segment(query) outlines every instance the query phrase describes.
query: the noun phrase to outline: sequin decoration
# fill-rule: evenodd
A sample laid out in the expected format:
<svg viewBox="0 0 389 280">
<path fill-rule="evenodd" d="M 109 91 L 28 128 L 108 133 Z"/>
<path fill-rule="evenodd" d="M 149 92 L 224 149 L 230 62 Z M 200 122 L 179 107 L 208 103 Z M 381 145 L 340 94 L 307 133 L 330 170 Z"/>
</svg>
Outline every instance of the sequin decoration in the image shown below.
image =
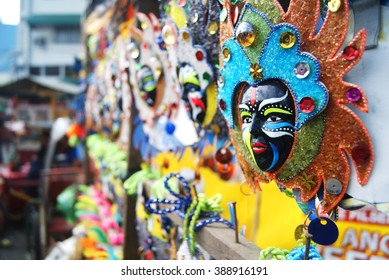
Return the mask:
<svg viewBox="0 0 389 280">
<path fill-rule="evenodd" d="M 223 51 L 223 60 L 226 62 L 228 62 L 230 58 L 230 52 L 228 48 L 224 48 Z"/>
<path fill-rule="evenodd" d="M 301 79 L 305 78 L 309 75 L 310 71 L 310 68 L 308 63 L 304 62 L 301 62 L 297 63 L 294 69 L 294 72 L 297 78 Z"/>
<path fill-rule="evenodd" d="M 310 113 L 314 110 L 315 106 L 314 100 L 310 97 L 305 97 L 300 101 L 299 106 L 300 110 L 305 113 Z"/>
<path fill-rule="evenodd" d="M 133 59 L 137 59 L 139 57 L 140 53 L 139 49 L 138 48 L 135 43 L 131 42 L 128 47 L 129 51 L 130 54 Z"/>
<path fill-rule="evenodd" d="M 302 224 L 298 226 L 297 226 L 294 232 L 294 237 L 296 241 L 300 240 L 303 235 L 304 237 L 304 225 Z"/>
<path fill-rule="evenodd" d="M 209 34 L 213 35 L 217 33 L 218 29 L 219 28 L 217 23 L 215 22 L 210 22 L 208 28 L 208 30 Z"/>
<path fill-rule="evenodd" d="M 221 74 L 219 74 L 217 81 L 217 83 L 220 88 L 224 86 L 224 76 Z"/>
<path fill-rule="evenodd" d="M 260 67 L 257 63 L 253 63 L 255 64 L 250 65 L 250 76 L 252 76 L 255 81 L 259 79 L 262 79 L 263 75 L 262 73 L 263 69 L 264 68 Z"/>
<path fill-rule="evenodd" d="M 368 148 L 362 145 L 357 145 L 359 146 L 354 147 L 351 152 L 353 160 L 358 163 L 362 163 L 366 162 L 369 158 L 370 156 L 370 152 Z"/>
<path fill-rule="evenodd" d="M 359 51 L 353 46 L 347 46 L 343 51 L 342 53 L 343 57 L 347 60 L 353 60 L 357 58 L 359 53 Z"/>
<path fill-rule="evenodd" d="M 140 25 L 143 30 L 146 30 L 148 28 L 148 24 L 147 21 L 141 21 Z"/>
<path fill-rule="evenodd" d="M 174 31 L 173 31 L 171 26 L 167 25 L 165 25 L 162 30 L 162 36 L 166 45 L 170 46 L 175 44 L 176 40 L 175 38 Z"/>
<path fill-rule="evenodd" d="M 198 61 L 202 61 L 204 58 L 204 53 L 201 51 L 197 51 L 196 53 L 196 57 Z"/>
<path fill-rule="evenodd" d="M 225 110 L 226 109 L 226 105 L 225 101 L 221 99 L 220 101 L 219 99 L 219 106 L 221 110 Z"/>
<path fill-rule="evenodd" d="M 236 37 L 239 43 L 242 47 L 247 47 L 251 45 L 252 45 L 256 37 L 254 28 L 250 23 L 246 22 L 243 22 L 239 24 L 236 30 Z"/>
<path fill-rule="evenodd" d="M 156 75 L 157 76 L 159 77 L 162 73 L 162 68 L 161 67 L 158 67 L 155 69 Z"/>
<path fill-rule="evenodd" d="M 209 73 L 205 72 L 204 74 L 203 72 L 203 78 L 205 81 L 210 82 L 211 76 Z"/>
<path fill-rule="evenodd" d="M 361 99 L 362 95 L 361 91 L 357 88 L 350 88 L 349 90 L 348 88 L 346 95 L 348 100 L 352 102 L 357 102 Z"/>
<path fill-rule="evenodd" d="M 189 41 L 190 40 L 190 36 L 189 32 L 185 31 L 186 32 L 182 32 L 182 37 L 184 40 L 185 41 Z"/>
<path fill-rule="evenodd" d="M 341 0 L 329 0 L 328 3 L 328 7 L 329 11 L 333 12 L 337 12 L 340 9 L 341 5 Z"/>
<path fill-rule="evenodd" d="M 341 182 L 338 180 L 334 178 L 329 178 L 331 179 L 328 179 L 325 185 L 327 191 L 331 194 L 337 195 L 341 193 L 343 187 Z"/>
<path fill-rule="evenodd" d="M 280 39 L 280 43 L 283 48 L 288 49 L 294 46 L 294 45 L 296 41 L 296 37 L 293 33 L 289 32 L 285 32 L 281 34 Z"/>
</svg>

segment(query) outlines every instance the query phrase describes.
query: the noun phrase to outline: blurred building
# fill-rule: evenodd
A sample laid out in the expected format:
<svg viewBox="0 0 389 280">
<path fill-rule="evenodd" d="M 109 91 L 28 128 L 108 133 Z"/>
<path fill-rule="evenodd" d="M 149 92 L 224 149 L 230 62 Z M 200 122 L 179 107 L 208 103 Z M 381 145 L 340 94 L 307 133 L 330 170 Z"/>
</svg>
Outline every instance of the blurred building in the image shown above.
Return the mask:
<svg viewBox="0 0 389 280">
<path fill-rule="evenodd" d="M 83 52 L 81 25 L 89 0 L 20 0 L 20 22 L 17 28 L 17 35 L 16 46 L 11 67 L 11 78 L 8 82 L 0 84 L 0 99 L 7 99 L 7 115 L 4 119 L 12 119 L 23 122 L 27 128 L 27 134 L 20 139 L 20 148 L 25 147 L 36 149 L 41 129 L 51 128 L 55 119 L 62 116 L 69 116 L 69 105 L 75 96 L 83 92 L 83 86 L 80 82 L 78 74 L 81 64 L 79 59 Z"/>
<path fill-rule="evenodd" d="M 13 67 L 15 64 L 15 60 L 17 56 L 16 48 L 17 32 L 17 26 L 13 25 L 7 25 L 0 22 L 0 35 L 1 39 L 0 54 L 1 54 L 0 59 L 0 85 L 6 82 L 11 78 L 11 74 L 13 71 Z"/>
<path fill-rule="evenodd" d="M 82 16 L 85 12 L 89 0 L 21 0 L 21 18 L 19 26 L 18 39 L 18 46 L 19 56 L 17 60 L 17 76 L 34 75 L 63 78 L 72 76 L 72 71 L 75 59 L 82 53 L 81 30 L 81 26 Z"/>
</svg>

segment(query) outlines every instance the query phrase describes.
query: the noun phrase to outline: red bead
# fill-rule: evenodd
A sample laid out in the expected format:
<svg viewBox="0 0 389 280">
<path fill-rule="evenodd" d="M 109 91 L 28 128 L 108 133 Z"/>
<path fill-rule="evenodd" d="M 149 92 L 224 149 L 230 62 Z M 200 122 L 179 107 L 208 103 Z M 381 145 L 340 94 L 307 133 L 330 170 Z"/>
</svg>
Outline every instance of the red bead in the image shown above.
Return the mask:
<svg viewBox="0 0 389 280">
<path fill-rule="evenodd" d="M 147 48 L 148 50 L 148 44 L 147 43 L 143 43 L 142 48 L 146 50 Z"/>
<path fill-rule="evenodd" d="M 359 54 L 359 52 L 355 47 L 351 46 L 347 46 L 343 51 L 342 53 L 343 57 L 347 60 L 353 60 L 357 58 Z"/>
<path fill-rule="evenodd" d="M 217 163 L 217 172 L 218 172 L 220 177 L 224 180 L 228 180 L 232 177 L 234 170 L 234 166 L 231 162 L 227 164 L 225 164 Z"/>
<path fill-rule="evenodd" d="M 300 101 L 299 106 L 300 108 L 303 113 L 310 113 L 314 110 L 315 106 L 314 100 L 310 97 L 305 97 Z"/>
<path fill-rule="evenodd" d="M 213 169 L 215 166 L 215 160 L 213 156 L 211 157 L 209 157 L 205 158 L 201 166 L 209 167 L 209 168 Z"/>
<path fill-rule="evenodd" d="M 223 147 L 218 149 L 215 155 L 216 160 L 220 163 L 225 164 L 231 162 L 232 158 L 232 154 L 230 150 L 226 148 Z"/>
<path fill-rule="evenodd" d="M 195 170 L 195 175 L 194 173 L 195 177 L 195 181 L 200 181 L 201 177 L 200 172 L 199 170 Z"/>
<path fill-rule="evenodd" d="M 178 104 L 177 103 L 173 103 L 169 106 L 172 107 L 170 108 L 174 110 L 178 108 Z"/>
<path fill-rule="evenodd" d="M 358 145 L 352 149 L 351 154 L 354 161 L 358 163 L 362 163 L 366 162 L 369 158 L 370 156 L 370 152 L 368 148 L 362 145 Z"/>
<path fill-rule="evenodd" d="M 204 53 L 201 51 L 197 51 L 196 53 L 196 57 L 198 61 L 202 61 L 204 58 Z"/>
<path fill-rule="evenodd" d="M 220 109 L 224 111 L 226 108 L 226 104 L 224 100 L 222 98 L 219 102 L 219 105 Z"/>
</svg>

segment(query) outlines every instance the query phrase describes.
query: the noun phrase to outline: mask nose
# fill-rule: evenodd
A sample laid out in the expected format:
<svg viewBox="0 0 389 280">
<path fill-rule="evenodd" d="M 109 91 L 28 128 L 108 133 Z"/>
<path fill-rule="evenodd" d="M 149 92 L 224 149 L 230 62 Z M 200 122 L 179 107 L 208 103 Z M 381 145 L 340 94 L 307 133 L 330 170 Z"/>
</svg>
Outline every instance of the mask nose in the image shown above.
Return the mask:
<svg viewBox="0 0 389 280">
<path fill-rule="evenodd" d="M 261 123 L 258 117 L 256 116 L 259 114 L 254 114 L 252 122 L 250 129 L 250 134 L 254 137 L 258 137 L 260 135 L 261 131 Z"/>
</svg>

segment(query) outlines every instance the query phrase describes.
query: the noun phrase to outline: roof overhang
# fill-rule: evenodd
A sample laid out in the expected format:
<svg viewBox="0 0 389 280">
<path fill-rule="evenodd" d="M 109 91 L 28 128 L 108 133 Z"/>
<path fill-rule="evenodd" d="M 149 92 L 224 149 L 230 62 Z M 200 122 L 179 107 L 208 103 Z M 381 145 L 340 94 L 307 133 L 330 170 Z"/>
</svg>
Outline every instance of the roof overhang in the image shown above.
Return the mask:
<svg viewBox="0 0 389 280">
<path fill-rule="evenodd" d="M 27 76 L 7 83 L 1 86 L 0 87 L 0 97 L 10 97 L 17 96 L 23 98 L 38 100 L 44 100 L 48 98 L 53 95 L 66 97 L 70 97 L 74 96 L 83 92 L 83 87 L 80 85 L 76 85 L 72 83 L 60 80 L 60 79 L 51 77 L 33 76 Z"/>
</svg>

